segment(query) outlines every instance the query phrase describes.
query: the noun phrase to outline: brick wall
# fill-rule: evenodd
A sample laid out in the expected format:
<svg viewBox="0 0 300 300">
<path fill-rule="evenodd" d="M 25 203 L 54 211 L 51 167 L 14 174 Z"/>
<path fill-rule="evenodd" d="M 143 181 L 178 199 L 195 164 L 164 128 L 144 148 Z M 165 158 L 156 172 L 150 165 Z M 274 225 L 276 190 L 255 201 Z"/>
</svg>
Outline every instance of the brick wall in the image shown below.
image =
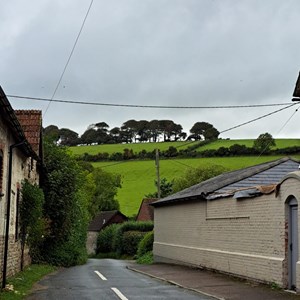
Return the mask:
<svg viewBox="0 0 300 300">
<path fill-rule="evenodd" d="M 227 198 L 210 201 L 197 201 L 155 208 L 154 229 L 155 233 L 154 256 L 157 261 L 170 261 L 209 268 L 232 274 L 265 282 L 274 282 L 282 286 L 287 284 L 286 260 L 287 208 L 286 199 L 292 195 L 300 200 L 300 178 L 289 178 L 283 182 L 277 199 L 274 193 L 254 198 L 239 200 L 232 198 Z"/>
</svg>

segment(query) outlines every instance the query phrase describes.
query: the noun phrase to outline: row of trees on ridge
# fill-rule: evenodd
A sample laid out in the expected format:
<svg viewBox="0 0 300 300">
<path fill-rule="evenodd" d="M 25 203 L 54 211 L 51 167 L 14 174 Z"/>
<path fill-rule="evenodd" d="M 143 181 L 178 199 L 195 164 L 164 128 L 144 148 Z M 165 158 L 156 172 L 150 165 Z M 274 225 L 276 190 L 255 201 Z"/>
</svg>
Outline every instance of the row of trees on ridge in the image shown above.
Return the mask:
<svg viewBox="0 0 300 300">
<path fill-rule="evenodd" d="M 81 136 L 77 133 L 69 129 L 65 128 L 60 129 L 54 125 L 50 125 L 44 129 L 44 134 L 51 139 L 63 145 L 69 146 L 73 146 L 81 144 L 104 144 L 125 143 L 148 142 L 168 141 L 189 140 L 206 140 L 217 139 L 219 135 L 219 131 L 211 124 L 206 122 L 196 122 L 190 130 L 190 135 L 184 132 L 182 126 L 173 122 L 172 120 L 154 120 L 150 121 L 142 120 L 138 121 L 133 119 L 127 121 L 120 127 L 115 127 L 109 130 L 109 126 L 106 122 L 101 122 L 89 125 L 86 131 Z"/>
</svg>

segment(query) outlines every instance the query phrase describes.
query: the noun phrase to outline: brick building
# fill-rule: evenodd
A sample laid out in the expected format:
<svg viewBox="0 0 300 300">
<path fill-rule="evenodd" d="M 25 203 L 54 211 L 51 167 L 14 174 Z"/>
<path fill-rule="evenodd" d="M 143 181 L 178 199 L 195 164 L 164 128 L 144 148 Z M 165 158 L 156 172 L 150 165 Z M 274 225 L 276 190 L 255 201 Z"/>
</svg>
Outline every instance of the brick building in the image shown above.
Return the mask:
<svg viewBox="0 0 300 300">
<path fill-rule="evenodd" d="M 299 238 L 298 217 L 298 203 L 300 199 L 300 179 L 299 162 L 286 158 L 223 174 L 196 185 L 153 203 L 154 209 L 154 257 L 156 261 L 179 263 L 216 270 L 242 277 L 268 283 L 275 283 L 285 288 L 300 290 L 300 261 L 298 261 Z"/>
<path fill-rule="evenodd" d="M 18 210 L 21 199 L 21 185 L 23 180 L 27 179 L 32 183 L 39 183 L 39 167 L 42 155 L 41 139 L 42 125 L 42 118 L 41 111 L 14 111 L 1 87 L 0 88 L 0 271 L 1 269 L 0 278 L 2 278 L 5 253 L 5 244 L 8 244 L 7 256 L 7 275 L 9 276 L 14 274 L 20 270 L 21 262 L 21 247 L 19 237 L 19 231 L 18 222 L 19 214 Z M 29 264 L 30 260 L 28 253 L 28 249 L 25 250 L 25 264 Z M 8 202 L 10 207 L 9 214 L 7 214 Z M 7 224 L 7 215 L 9 215 L 9 224 Z M 8 235 L 8 242 L 5 241 Z"/>
<path fill-rule="evenodd" d="M 138 213 L 136 219 L 136 221 L 153 221 L 154 219 L 154 209 L 152 205 L 150 204 L 158 200 L 157 198 L 146 198 L 142 200 Z"/>
</svg>

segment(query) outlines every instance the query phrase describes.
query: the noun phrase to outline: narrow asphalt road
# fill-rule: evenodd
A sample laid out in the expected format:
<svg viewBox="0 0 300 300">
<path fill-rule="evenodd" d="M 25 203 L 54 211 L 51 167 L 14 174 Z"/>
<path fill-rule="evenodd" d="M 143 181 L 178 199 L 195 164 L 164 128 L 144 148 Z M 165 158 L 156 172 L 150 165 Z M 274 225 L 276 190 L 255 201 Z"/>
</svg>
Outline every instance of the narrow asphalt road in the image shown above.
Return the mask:
<svg viewBox="0 0 300 300">
<path fill-rule="evenodd" d="M 66 269 L 63 269 L 54 274 L 48 276 L 35 285 L 33 293 L 26 298 L 28 300 L 44 300 L 94 299 L 127 300 L 141 299 L 145 300 L 150 299 L 160 299 L 210 300 L 215 299 L 200 294 L 191 292 L 175 286 L 153 279 L 141 274 L 131 271 L 126 268 L 126 261 L 107 259 L 90 259 L 87 264 Z"/>
</svg>

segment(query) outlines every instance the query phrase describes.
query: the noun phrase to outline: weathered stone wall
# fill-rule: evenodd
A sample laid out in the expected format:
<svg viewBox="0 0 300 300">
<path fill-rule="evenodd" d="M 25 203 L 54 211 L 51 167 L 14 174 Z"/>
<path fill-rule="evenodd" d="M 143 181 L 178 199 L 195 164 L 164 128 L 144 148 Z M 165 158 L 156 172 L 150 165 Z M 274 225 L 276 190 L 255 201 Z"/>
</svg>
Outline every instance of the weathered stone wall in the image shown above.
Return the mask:
<svg viewBox="0 0 300 300">
<path fill-rule="evenodd" d="M 11 276 L 15 274 L 21 270 L 21 245 L 20 241 L 16 241 L 14 235 L 10 235 L 9 238 L 8 254 L 7 273 L 7 277 Z M 5 237 L 1 236 L 0 241 L 0 253 L 1 257 L 0 264 L 0 271 L 1 269 L 0 279 L 2 279 L 3 266 L 4 244 L 4 238 Z M 23 261 L 23 267 L 27 266 L 31 263 L 31 259 L 30 259 L 28 247 L 25 247 Z"/>
<path fill-rule="evenodd" d="M 88 231 L 87 238 L 86 246 L 87 252 L 89 255 L 94 254 L 96 253 L 97 241 L 98 232 L 92 231 Z"/>
<path fill-rule="evenodd" d="M 9 241 L 8 256 L 7 275 L 10 276 L 14 274 L 20 270 L 21 258 L 21 251 L 20 242 L 16 240 L 16 234 L 18 231 L 17 217 L 18 211 L 17 206 L 19 201 L 21 201 L 21 194 L 20 192 L 22 181 L 26 179 L 33 183 L 38 183 L 39 177 L 36 166 L 36 162 L 30 158 L 26 157 L 20 149 L 14 147 L 13 151 L 12 170 L 11 195 L 10 217 L 9 230 Z M 8 195 L 8 185 L 9 163 L 9 147 L 15 143 L 15 141 L 10 130 L 0 117 L 0 149 L 3 155 L 2 160 L 2 170 L 3 174 L 2 179 L 2 189 L 0 192 L 5 195 L 0 198 L 0 272 L 1 270 L 0 277 L 2 279 L 4 247 L 4 240 L 6 224 L 6 215 Z M 25 258 L 25 264 L 29 264 L 30 260 L 28 256 L 28 250 L 27 248 Z"/>
</svg>

